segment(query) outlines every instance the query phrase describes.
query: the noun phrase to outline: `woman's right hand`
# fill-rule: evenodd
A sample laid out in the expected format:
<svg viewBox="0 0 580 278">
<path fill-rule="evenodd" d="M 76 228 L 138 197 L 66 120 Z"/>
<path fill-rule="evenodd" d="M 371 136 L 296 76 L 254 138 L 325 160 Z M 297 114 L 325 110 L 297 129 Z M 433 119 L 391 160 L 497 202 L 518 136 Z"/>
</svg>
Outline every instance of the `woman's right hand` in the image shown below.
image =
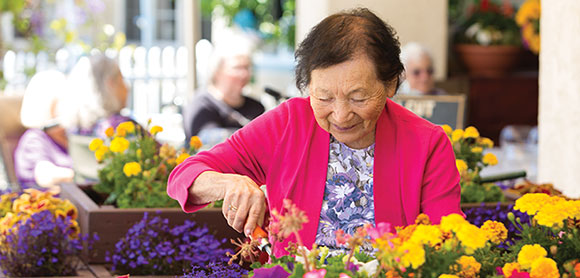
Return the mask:
<svg viewBox="0 0 580 278">
<path fill-rule="evenodd" d="M 199 175 L 190 189 L 190 195 L 199 201 L 207 203 L 207 202 L 224 199 L 222 210 L 223 214 L 229 225 L 239 232 L 244 232 L 248 237 L 256 226 L 263 224 L 266 208 L 265 195 L 258 185 L 251 179 L 246 176 L 235 174 L 226 174 L 210 171 L 206 171 Z"/>
</svg>

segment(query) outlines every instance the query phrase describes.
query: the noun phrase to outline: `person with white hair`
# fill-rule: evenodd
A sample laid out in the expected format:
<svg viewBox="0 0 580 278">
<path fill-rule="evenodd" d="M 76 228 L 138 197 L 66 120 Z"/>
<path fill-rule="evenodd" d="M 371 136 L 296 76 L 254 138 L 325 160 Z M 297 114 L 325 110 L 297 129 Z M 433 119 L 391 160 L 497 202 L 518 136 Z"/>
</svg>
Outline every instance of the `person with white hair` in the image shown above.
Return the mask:
<svg viewBox="0 0 580 278">
<path fill-rule="evenodd" d="M 69 74 L 66 85 L 63 101 L 59 102 L 59 108 L 62 112 L 63 118 L 61 124 L 72 134 L 100 137 L 104 137 L 105 130 L 109 127 L 115 127 L 122 122 L 131 120 L 130 118 L 121 115 L 120 111 L 125 107 L 128 95 L 128 89 L 118 65 L 113 59 L 109 58 L 99 52 L 88 57 L 82 57 L 73 68 Z"/>
<path fill-rule="evenodd" d="M 252 65 L 251 58 L 252 46 L 250 42 L 238 36 L 232 36 L 229 41 L 223 41 L 215 46 L 208 63 L 208 79 L 207 86 L 198 90 L 193 99 L 184 109 L 183 113 L 184 121 L 184 127 L 187 138 L 186 143 L 193 136 L 198 135 L 207 147 L 221 142 L 238 129 L 244 126 L 252 120 L 262 114 L 265 110 L 264 106 L 259 102 L 243 94 L 244 87 L 250 82 L 252 71 Z"/>
<path fill-rule="evenodd" d="M 433 60 L 432 56 L 429 50 L 420 44 L 415 42 L 410 42 L 401 48 L 400 59 L 404 66 L 405 70 L 404 74 L 405 80 L 401 85 L 398 91 L 399 94 L 416 95 L 444 95 L 445 93 L 442 89 L 435 88 Z"/>
<path fill-rule="evenodd" d="M 68 143 L 66 131 L 60 124 L 58 112 L 56 108 L 62 93 L 65 82 L 65 75 L 57 71 L 46 71 L 35 74 L 27 86 L 24 96 L 21 109 L 21 123 L 29 129 L 22 135 L 15 150 L 14 157 L 15 170 L 21 189 L 32 188 L 57 190 L 59 183 L 72 181 L 74 174 L 72 167 L 72 161 L 67 151 Z"/>
</svg>

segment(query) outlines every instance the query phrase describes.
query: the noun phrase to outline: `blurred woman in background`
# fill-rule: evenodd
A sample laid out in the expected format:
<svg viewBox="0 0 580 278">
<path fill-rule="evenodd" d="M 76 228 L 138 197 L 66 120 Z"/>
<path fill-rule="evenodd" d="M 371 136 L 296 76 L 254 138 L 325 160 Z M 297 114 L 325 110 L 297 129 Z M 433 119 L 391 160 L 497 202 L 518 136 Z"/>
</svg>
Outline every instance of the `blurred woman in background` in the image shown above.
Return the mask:
<svg viewBox="0 0 580 278">
<path fill-rule="evenodd" d="M 416 95 L 442 95 L 447 94 L 442 90 L 435 87 L 433 57 L 426 47 L 412 41 L 401 48 L 401 62 L 403 63 L 405 70 L 404 76 L 405 80 L 401 85 L 398 91 L 399 94 Z"/>
<path fill-rule="evenodd" d="M 32 78 L 26 89 L 21 108 L 21 120 L 23 125 L 29 129 L 21 137 L 14 154 L 15 170 L 21 189 L 30 188 L 58 190 L 59 183 L 72 181 L 74 174 L 72 167 L 72 161 L 67 152 L 68 143 L 66 131 L 60 124 L 59 116 L 56 107 L 60 100 L 65 83 L 65 75 L 57 71 L 48 71 L 38 73 Z"/>
<path fill-rule="evenodd" d="M 104 137 L 104 131 L 109 127 L 115 128 L 119 123 L 130 120 L 129 118 L 121 115 L 120 112 L 126 105 L 128 94 L 128 89 L 118 65 L 115 61 L 102 54 L 96 54 L 89 57 L 85 57 L 81 58 L 71 71 L 67 81 L 66 95 L 61 103 L 61 109 L 63 112 L 63 119 L 62 123 L 71 133 L 81 135 Z"/>
</svg>

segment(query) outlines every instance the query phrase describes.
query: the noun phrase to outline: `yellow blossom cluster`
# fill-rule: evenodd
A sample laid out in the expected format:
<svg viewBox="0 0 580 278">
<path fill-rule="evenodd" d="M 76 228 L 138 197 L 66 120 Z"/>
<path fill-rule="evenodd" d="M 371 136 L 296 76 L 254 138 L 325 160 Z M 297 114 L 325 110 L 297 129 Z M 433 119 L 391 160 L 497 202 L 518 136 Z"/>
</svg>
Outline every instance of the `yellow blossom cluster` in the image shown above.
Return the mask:
<svg viewBox="0 0 580 278">
<path fill-rule="evenodd" d="M 555 278 L 560 277 L 560 275 L 556 262 L 551 259 L 546 257 L 548 253 L 544 248 L 537 244 L 531 245 L 524 245 L 519 252 L 517 256 L 517 262 L 510 262 L 505 264 L 502 268 L 503 273 L 506 278 L 514 276 L 515 272 L 527 272 L 530 278 Z"/>
<path fill-rule="evenodd" d="M 540 34 L 539 23 L 541 15 L 541 4 L 540 0 L 526 0 L 520 7 L 517 13 L 515 18 L 517 23 L 522 29 L 522 36 L 531 51 L 538 54 L 540 50 Z"/>
<path fill-rule="evenodd" d="M 515 202 L 514 209 L 524 212 L 533 217 L 534 220 L 540 225 L 551 228 L 562 228 L 564 225 L 564 221 L 568 219 L 573 219 L 580 220 L 580 201 L 576 200 L 567 200 L 558 196 L 552 196 L 542 193 L 530 193 L 524 195 Z"/>
<path fill-rule="evenodd" d="M 493 153 L 482 154 L 485 149 L 493 147 L 493 141 L 488 138 L 480 137 L 480 133 L 475 127 L 471 126 L 464 129 L 466 130 L 458 129 L 453 130 L 449 125 L 443 125 L 442 127 L 449 138 L 453 146 L 454 152 L 456 156 L 456 165 L 463 178 L 468 176 L 468 170 L 470 170 L 477 175 L 483 166 L 497 165 L 498 161 L 496 157 Z M 469 178 L 470 181 L 473 178 Z"/>
<path fill-rule="evenodd" d="M 497 244 L 504 242 L 507 238 L 508 232 L 504 224 L 500 222 L 489 220 L 487 220 L 481 227 L 481 229 L 487 233 L 488 237 L 488 238 L 492 243 Z"/>
<path fill-rule="evenodd" d="M 416 223 L 402 228 L 397 228 L 397 233 L 389 237 L 382 237 L 374 240 L 373 246 L 378 249 L 376 255 L 380 262 L 389 269 L 395 269 L 405 273 L 411 269 L 416 270 L 422 267 L 426 262 L 426 252 L 459 252 L 466 255 L 459 258 L 454 265 L 450 266 L 450 273 L 456 274 L 460 277 L 477 277 L 482 265 L 474 259 L 476 258 L 467 255 L 473 254 L 475 250 L 485 247 L 488 241 L 488 232 L 471 224 L 460 215 L 455 214 L 442 217 L 440 225 L 434 225 L 427 221 L 416 221 Z M 455 277 L 453 276 L 440 276 L 443 277 Z M 424 219 L 425 215 L 419 215 Z"/>
</svg>

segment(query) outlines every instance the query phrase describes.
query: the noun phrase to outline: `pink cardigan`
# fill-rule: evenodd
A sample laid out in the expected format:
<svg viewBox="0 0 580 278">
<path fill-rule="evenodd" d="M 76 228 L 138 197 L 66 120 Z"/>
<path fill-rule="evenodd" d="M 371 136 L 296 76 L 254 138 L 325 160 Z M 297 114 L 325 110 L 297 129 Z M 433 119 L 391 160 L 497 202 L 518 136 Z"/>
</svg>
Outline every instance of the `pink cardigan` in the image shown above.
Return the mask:
<svg viewBox="0 0 580 278">
<path fill-rule="evenodd" d="M 308 98 L 293 98 L 256 119 L 233 135 L 225 142 L 189 158 L 175 168 L 169 177 L 167 193 L 173 198 L 178 200 L 185 212 L 193 212 L 205 206 L 188 203 L 188 189 L 199 174 L 208 170 L 246 175 L 259 185 L 266 184 L 269 209 L 281 210 L 284 199 L 289 199 L 305 212 L 309 219 L 300 234 L 305 246 L 310 246 L 314 243 L 317 230 L 327 174 L 330 135 L 316 123 Z M 396 226 L 412 224 L 419 213 L 427 213 L 433 222 L 438 223 L 441 217 L 451 213 L 460 213 L 460 180 L 450 142 L 440 126 L 432 124 L 393 102 L 389 99 L 377 123 L 374 170 L 374 198 L 376 223 L 388 222 Z M 274 245 L 274 256 L 284 255 L 288 241 L 296 241 L 292 236 L 285 241 Z"/>
</svg>

